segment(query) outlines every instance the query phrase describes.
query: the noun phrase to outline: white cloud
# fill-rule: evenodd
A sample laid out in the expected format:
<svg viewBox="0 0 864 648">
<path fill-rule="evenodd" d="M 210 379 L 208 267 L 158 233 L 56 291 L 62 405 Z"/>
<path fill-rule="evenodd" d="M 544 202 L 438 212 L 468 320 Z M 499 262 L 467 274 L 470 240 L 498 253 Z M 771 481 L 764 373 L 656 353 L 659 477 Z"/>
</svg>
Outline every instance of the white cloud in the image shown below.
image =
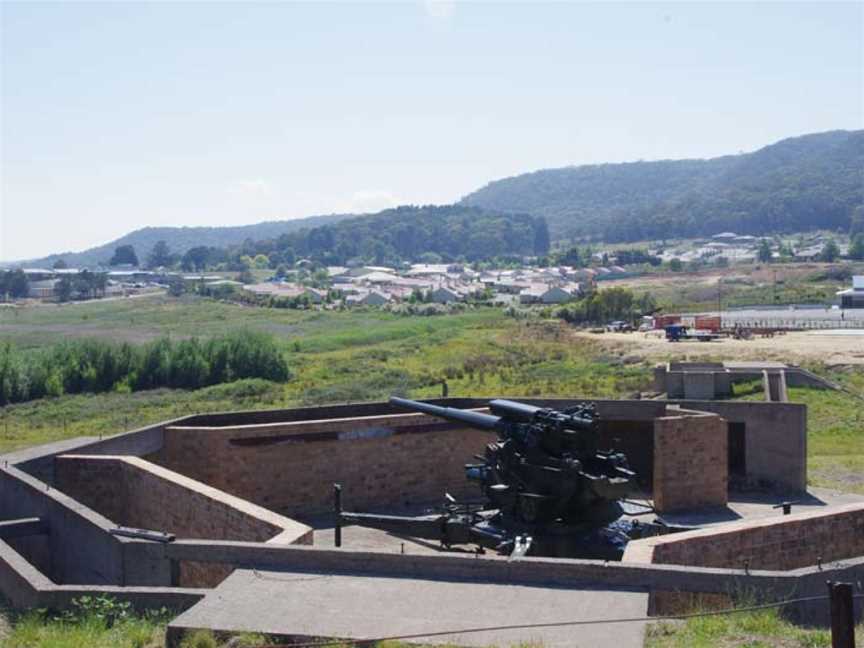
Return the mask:
<svg viewBox="0 0 864 648">
<path fill-rule="evenodd" d="M 429 17 L 437 19 L 449 19 L 453 14 L 455 7 L 455 0 L 424 0 L 424 5 L 426 13 Z"/>
</svg>

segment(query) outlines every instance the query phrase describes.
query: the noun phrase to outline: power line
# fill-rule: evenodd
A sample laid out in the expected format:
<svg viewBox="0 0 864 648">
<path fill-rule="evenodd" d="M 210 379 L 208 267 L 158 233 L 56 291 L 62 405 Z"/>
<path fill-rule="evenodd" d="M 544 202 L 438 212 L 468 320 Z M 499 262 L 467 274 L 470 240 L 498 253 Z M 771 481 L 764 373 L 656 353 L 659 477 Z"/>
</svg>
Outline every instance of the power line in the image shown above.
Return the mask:
<svg viewBox="0 0 864 648">
<path fill-rule="evenodd" d="M 629 617 L 613 619 L 599 619 L 493 626 L 467 628 L 452 630 L 390 636 L 366 639 L 346 639 L 290 644 L 290 648 L 322 648 L 330 646 L 348 646 L 374 644 L 389 641 L 395 641 L 484 632 L 526 629 L 534 629 L 641 622 L 659 622 L 731 614 L 783 607 L 793 604 L 829 600 L 825 595 L 784 600 L 770 603 L 719 610 L 677 615 L 645 617 Z M 864 599 L 864 595 L 855 595 L 852 599 Z"/>
</svg>

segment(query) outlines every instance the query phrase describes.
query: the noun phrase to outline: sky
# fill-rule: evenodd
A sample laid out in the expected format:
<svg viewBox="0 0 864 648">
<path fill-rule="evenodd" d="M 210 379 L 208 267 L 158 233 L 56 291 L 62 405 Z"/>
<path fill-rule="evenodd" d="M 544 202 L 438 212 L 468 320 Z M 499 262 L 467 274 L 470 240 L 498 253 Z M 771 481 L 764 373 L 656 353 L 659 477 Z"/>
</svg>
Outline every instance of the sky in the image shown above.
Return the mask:
<svg viewBox="0 0 864 648">
<path fill-rule="evenodd" d="M 325 2 L 12 2 L 0 1 L 0 260 L 9 261 L 89 248 L 144 226 L 233 225 L 330 213 L 375 211 L 399 204 L 449 203 L 495 179 L 542 168 L 591 163 L 711 156 L 754 150 L 781 139 L 805 133 L 864 127 L 864 3 L 706 2 L 667 3 Z"/>
</svg>

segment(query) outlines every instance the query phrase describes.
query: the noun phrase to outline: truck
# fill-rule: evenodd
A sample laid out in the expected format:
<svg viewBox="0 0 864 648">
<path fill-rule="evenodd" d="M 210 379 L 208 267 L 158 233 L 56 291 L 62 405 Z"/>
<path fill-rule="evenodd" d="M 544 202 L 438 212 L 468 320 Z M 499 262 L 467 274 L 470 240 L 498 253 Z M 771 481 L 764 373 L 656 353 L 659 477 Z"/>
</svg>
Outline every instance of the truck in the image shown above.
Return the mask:
<svg viewBox="0 0 864 648">
<path fill-rule="evenodd" d="M 691 341 L 709 342 L 720 338 L 718 334 L 708 330 L 689 328 L 681 324 L 673 324 L 665 327 L 665 332 L 666 340 L 670 342 L 677 342 L 685 340 Z"/>
</svg>

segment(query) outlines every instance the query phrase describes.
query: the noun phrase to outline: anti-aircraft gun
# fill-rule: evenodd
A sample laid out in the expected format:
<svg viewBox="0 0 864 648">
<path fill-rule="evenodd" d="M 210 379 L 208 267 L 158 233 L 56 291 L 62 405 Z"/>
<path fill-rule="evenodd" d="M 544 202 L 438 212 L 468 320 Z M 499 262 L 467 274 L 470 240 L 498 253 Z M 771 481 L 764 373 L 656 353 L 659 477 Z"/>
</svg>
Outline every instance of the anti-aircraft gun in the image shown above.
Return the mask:
<svg viewBox="0 0 864 648">
<path fill-rule="evenodd" d="M 392 396 L 390 404 L 461 423 L 475 429 L 496 432 L 498 440 L 487 445 L 485 454 L 465 467 L 467 478 L 480 484 L 483 501 L 458 503 L 449 495 L 441 513 L 415 517 L 337 511 L 337 524 L 355 524 L 382 529 L 401 535 L 440 541 L 443 546 L 471 544 L 516 556 L 527 554 L 619 560 L 629 540 L 687 529 L 665 523 L 659 518 L 646 522 L 629 518 L 654 511 L 651 507 L 626 501 L 636 486 L 636 477 L 622 452 L 599 449 L 599 417 L 592 403 L 560 411 L 502 399 L 489 401 L 490 414 L 433 405 Z"/>
</svg>

